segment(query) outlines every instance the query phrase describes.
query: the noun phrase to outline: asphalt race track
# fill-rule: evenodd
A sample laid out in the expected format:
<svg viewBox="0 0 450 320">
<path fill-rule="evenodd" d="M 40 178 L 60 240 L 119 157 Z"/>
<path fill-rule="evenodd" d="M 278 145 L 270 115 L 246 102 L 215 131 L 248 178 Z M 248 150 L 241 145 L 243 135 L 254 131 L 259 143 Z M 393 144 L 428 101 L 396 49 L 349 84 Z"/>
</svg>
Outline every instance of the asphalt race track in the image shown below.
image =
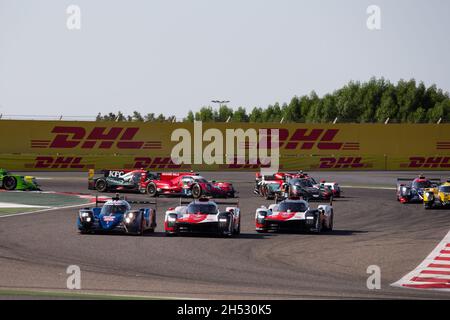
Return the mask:
<svg viewBox="0 0 450 320">
<path fill-rule="evenodd" d="M 394 187 L 396 176 L 415 176 L 407 173 L 319 173 L 311 175 L 337 181 L 344 186 L 363 186 L 371 188 L 344 188 L 344 197 L 334 201 L 335 227 L 334 232 L 317 235 L 307 234 L 257 234 L 254 230 L 254 213 L 256 208 L 268 202 L 253 194 L 254 173 L 207 173 L 205 177 L 232 181 L 239 192 L 242 221 L 241 237 L 229 239 L 201 236 L 166 237 L 163 232 L 163 217 L 166 209 L 177 204 L 178 198 L 158 198 L 157 232 L 142 237 L 113 235 L 80 235 L 74 226 L 78 208 L 0 218 L 0 292 L 16 291 L 66 292 L 66 267 L 77 264 L 82 269 L 82 293 L 194 298 L 241 299 L 370 298 L 450 298 L 450 292 L 431 291 L 396 288 L 389 285 L 415 268 L 434 248 L 450 229 L 450 210 L 425 211 L 420 204 L 402 205 L 395 200 L 395 190 L 377 187 L 387 186 Z M 44 190 L 67 191 L 87 193 L 87 173 L 34 173 L 38 177 L 47 177 L 39 182 Z M 366 288 L 367 267 L 371 265 L 378 265 L 381 269 L 382 286 L 380 290 L 370 290 Z M 430 177 L 450 178 L 449 172 L 427 174 Z M 128 199 L 146 199 L 145 195 L 128 194 Z M 0 293 L 0 297 L 9 298 L 7 293 Z"/>
</svg>

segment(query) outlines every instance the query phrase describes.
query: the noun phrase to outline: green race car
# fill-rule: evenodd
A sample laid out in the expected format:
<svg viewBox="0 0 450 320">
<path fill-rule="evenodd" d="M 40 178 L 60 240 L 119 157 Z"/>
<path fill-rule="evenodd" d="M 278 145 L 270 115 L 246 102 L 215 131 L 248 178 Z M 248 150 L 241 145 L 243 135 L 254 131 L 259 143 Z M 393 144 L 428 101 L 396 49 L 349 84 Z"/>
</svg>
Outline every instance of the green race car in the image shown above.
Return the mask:
<svg viewBox="0 0 450 320">
<path fill-rule="evenodd" d="M 40 190 L 35 178 L 31 176 L 24 176 L 13 174 L 4 169 L 0 169 L 0 188 L 8 190 L 20 190 L 24 191 L 35 190 Z"/>
</svg>

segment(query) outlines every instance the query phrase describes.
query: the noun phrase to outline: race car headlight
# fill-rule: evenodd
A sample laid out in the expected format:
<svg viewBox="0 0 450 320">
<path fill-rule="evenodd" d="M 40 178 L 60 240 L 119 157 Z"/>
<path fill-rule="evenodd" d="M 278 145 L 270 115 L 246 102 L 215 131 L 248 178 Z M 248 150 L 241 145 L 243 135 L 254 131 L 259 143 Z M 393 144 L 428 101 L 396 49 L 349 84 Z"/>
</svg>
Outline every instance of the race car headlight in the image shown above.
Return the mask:
<svg viewBox="0 0 450 320">
<path fill-rule="evenodd" d="M 130 212 L 128 213 L 127 213 L 126 217 L 131 220 L 134 219 L 134 213 Z"/>
<path fill-rule="evenodd" d="M 83 211 L 79 213 L 79 217 L 81 222 L 90 223 L 91 223 L 93 219 L 92 214 L 88 211 Z"/>
<path fill-rule="evenodd" d="M 229 220 L 226 218 L 221 218 L 220 217 L 219 222 L 224 223 L 225 223 Z"/>
<path fill-rule="evenodd" d="M 315 221 L 316 217 L 316 214 L 312 213 L 305 215 L 306 224 L 309 225 L 313 225 Z"/>
<path fill-rule="evenodd" d="M 175 222 L 176 221 L 176 217 L 174 216 L 170 216 L 167 218 L 168 222 Z"/>
</svg>

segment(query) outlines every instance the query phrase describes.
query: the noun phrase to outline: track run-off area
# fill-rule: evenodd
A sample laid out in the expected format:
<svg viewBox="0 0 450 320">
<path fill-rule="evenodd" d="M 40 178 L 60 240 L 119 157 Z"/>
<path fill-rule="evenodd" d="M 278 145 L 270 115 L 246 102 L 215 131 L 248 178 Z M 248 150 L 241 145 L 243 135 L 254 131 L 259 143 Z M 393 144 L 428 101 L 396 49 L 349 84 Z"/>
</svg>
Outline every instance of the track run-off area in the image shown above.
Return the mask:
<svg viewBox="0 0 450 320">
<path fill-rule="evenodd" d="M 254 172 L 210 172 L 203 175 L 209 179 L 232 181 L 238 193 L 242 217 L 241 235 L 235 239 L 204 236 L 166 237 L 163 231 L 163 218 L 166 210 L 177 205 L 179 198 L 158 198 L 156 233 L 139 237 L 124 235 L 80 235 L 75 227 L 79 204 L 50 210 L 40 209 L 36 212 L 27 209 L 26 214 L 0 216 L 0 298 L 32 294 L 59 296 L 81 294 L 107 296 L 166 298 L 247 299 L 372 298 L 378 299 L 401 298 L 450 298 L 450 292 L 441 290 L 445 285 L 429 287 L 411 284 L 411 279 L 417 279 L 435 257 L 447 258 L 450 251 L 443 240 L 450 230 L 450 210 L 425 210 L 421 204 L 401 204 L 396 201 L 395 183 L 397 177 L 415 177 L 418 173 L 394 172 L 310 172 L 311 176 L 341 183 L 343 196 L 333 202 L 335 216 L 333 232 L 318 234 L 258 234 L 255 230 L 254 216 L 256 208 L 271 203 L 253 194 Z M 33 172 L 44 191 L 70 192 L 97 195 L 87 189 L 87 173 L 67 173 Z M 68 276 L 66 270 L 69 265 L 78 265 L 81 271 L 81 290 L 68 290 L 66 285 Z M 372 275 L 366 272 L 369 266 L 379 266 L 381 273 L 381 289 L 367 289 L 367 279 Z M 431 172 L 426 177 L 446 179 L 450 177 L 450 172 Z M 439 278 L 443 284 L 450 282 L 450 276 L 431 274 L 433 278 Z M 126 194 L 129 200 L 148 199 L 146 195 Z M 449 258 L 438 261 L 442 264 L 450 264 Z M 23 191 L 23 199 L 27 199 L 28 193 Z"/>
</svg>

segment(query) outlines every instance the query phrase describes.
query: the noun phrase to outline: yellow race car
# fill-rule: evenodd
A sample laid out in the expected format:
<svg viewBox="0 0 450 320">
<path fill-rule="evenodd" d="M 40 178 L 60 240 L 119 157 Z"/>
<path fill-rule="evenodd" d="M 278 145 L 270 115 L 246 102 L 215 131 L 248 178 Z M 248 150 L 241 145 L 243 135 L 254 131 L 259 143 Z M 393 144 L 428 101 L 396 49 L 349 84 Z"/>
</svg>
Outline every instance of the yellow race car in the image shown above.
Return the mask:
<svg viewBox="0 0 450 320">
<path fill-rule="evenodd" d="M 432 188 L 428 188 L 424 190 L 423 201 L 425 209 L 440 208 L 450 208 L 450 180 L 447 180 L 446 182 L 437 187 Z"/>
</svg>

